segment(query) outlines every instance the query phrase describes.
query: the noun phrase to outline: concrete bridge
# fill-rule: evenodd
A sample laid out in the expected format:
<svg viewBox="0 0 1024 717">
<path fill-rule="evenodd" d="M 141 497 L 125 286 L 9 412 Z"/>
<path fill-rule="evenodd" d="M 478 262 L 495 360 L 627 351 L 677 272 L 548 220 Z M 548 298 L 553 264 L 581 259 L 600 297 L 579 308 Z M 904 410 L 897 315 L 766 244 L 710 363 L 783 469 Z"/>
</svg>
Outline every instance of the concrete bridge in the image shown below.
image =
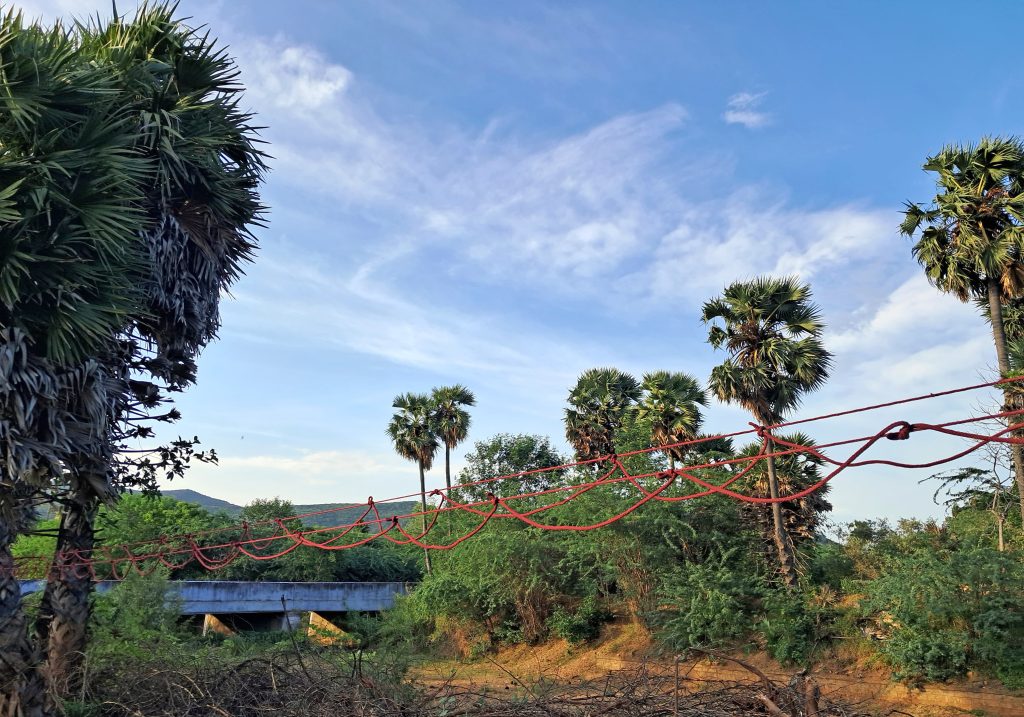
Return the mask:
<svg viewBox="0 0 1024 717">
<path fill-rule="evenodd" d="M 349 612 L 378 612 L 392 607 L 396 596 L 407 593 L 407 584 L 399 582 L 276 582 L 212 581 L 173 581 L 169 583 L 171 594 L 168 598 L 179 606 L 184 616 L 203 616 L 203 634 L 213 631 L 226 634 L 241 630 L 293 630 L 302 625 L 304 615 L 309 614 L 308 623 L 311 635 L 336 634 L 341 632 L 333 623 L 337 615 Z M 41 591 L 46 583 L 41 580 L 21 581 L 22 595 Z M 99 581 L 96 585 L 97 592 L 106 592 L 118 585 L 119 581 Z"/>
</svg>

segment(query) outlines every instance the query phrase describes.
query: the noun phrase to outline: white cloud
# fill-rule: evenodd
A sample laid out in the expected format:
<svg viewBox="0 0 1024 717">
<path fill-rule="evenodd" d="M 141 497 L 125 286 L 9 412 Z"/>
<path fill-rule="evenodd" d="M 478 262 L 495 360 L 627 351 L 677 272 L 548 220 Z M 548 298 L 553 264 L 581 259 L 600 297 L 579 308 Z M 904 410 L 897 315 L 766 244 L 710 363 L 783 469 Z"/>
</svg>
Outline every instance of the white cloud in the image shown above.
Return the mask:
<svg viewBox="0 0 1024 717">
<path fill-rule="evenodd" d="M 331 102 L 337 101 L 352 81 L 352 73 L 342 66 L 329 62 L 323 54 L 310 47 L 290 44 L 280 38 L 268 42 L 246 43 L 240 47 L 243 53 L 240 59 L 244 66 L 248 100 L 263 111 L 271 108 L 301 115 L 314 112 Z"/>
<path fill-rule="evenodd" d="M 699 204 L 686 210 L 675 227 L 660 239 L 648 268 L 629 278 L 636 286 L 646 287 L 654 298 L 678 297 L 695 299 L 720 290 L 730 281 L 763 273 L 796 274 L 807 281 L 848 262 L 869 257 L 894 234 L 891 212 L 848 206 L 809 210 L 791 208 L 780 202 L 769 202 L 754 190 L 743 190 L 721 200 Z"/>
<path fill-rule="evenodd" d="M 759 93 L 741 92 L 730 97 L 727 103 L 725 111 L 722 116 L 727 124 L 739 124 L 750 129 L 760 128 L 770 123 L 771 115 L 758 109 L 767 93 L 763 92 Z"/>
</svg>

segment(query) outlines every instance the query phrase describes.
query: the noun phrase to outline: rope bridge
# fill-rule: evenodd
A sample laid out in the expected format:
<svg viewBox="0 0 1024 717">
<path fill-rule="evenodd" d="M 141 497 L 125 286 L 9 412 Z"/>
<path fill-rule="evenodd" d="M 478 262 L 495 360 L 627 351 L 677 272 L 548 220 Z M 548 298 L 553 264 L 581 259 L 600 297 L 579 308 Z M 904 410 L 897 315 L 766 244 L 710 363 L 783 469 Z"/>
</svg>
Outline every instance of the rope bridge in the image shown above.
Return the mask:
<svg viewBox="0 0 1024 717">
<path fill-rule="evenodd" d="M 770 504 L 797 500 L 814 492 L 850 468 L 885 466 L 902 469 L 934 468 L 966 457 L 990 444 L 1024 444 L 1023 407 L 939 423 L 892 421 L 872 434 L 811 446 L 796 443 L 778 435 L 777 430 L 995 387 L 1006 388 L 1024 378 L 1014 377 L 767 426 L 752 424 L 748 429 L 538 469 L 502 475 L 429 492 L 436 505 L 402 515 L 382 517 L 378 505 L 421 496 L 419 492 L 379 501 L 368 497 L 357 520 L 333 527 L 299 528 L 299 521 L 354 508 L 351 504 L 298 515 L 114 546 L 103 546 L 90 551 L 66 551 L 56 556 L 23 556 L 15 560 L 15 573 L 34 567 L 36 575 L 47 569 L 98 580 L 101 573 L 120 580 L 132 573 L 148 574 L 162 566 L 173 570 L 196 564 L 209 571 L 221 570 L 243 556 L 258 561 L 275 560 L 303 546 L 328 551 L 347 550 L 382 540 L 399 545 L 413 545 L 430 550 L 449 550 L 472 538 L 493 521 L 515 521 L 545 531 L 586 532 L 618 522 L 652 501 L 674 503 L 716 495 L 752 504 Z M 803 456 L 828 469 L 816 483 L 774 499 L 738 491 L 737 484 L 769 457 Z M 630 473 L 626 465 L 631 457 L 673 450 L 691 450 L 709 442 L 749 435 L 760 441 L 760 450 L 753 455 L 725 458 L 651 472 Z M 866 455 L 881 442 L 910 440 L 913 435 L 928 433 L 966 440 L 966 448 L 923 463 L 870 457 Z M 604 490 L 616 486 L 621 497 L 632 496 L 626 508 L 593 523 L 569 524 L 557 521 L 550 512 L 593 491 Z M 558 478 L 574 468 L 584 481 L 504 496 L 486 490 L 501 481 L 520 481 L 548 474 Z M 472 526 L 457 536 L 432 537 L 440 515 L 463 514 L 472 517 Z M 469 487 L 487 495 L 482 501 L 461 498 Z M 420 518 L 424 526 L 419 529 L 409 529 L 410 520 Z M 991 432 L 984 429 L 986 421 L 999 422 Z"/>
</svg>

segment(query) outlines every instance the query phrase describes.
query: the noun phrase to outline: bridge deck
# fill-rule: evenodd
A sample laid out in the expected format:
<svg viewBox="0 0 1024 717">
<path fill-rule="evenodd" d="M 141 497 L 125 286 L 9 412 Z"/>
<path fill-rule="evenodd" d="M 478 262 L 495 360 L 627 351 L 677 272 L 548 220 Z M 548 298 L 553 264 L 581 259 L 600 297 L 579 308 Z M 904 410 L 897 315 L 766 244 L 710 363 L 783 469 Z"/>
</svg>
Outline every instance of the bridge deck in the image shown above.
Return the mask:
<svg viewBox="0 0 1024 717">
<path fill-rule="evenodd" d="M 173 581 L 170 583 L 184 615 L 298 612 L 346 612 L 353 611 L 368 612 L 386 610 L 394 605 L 395 596 L 406 593 L 406 584 L 398 582 L 270 582 L 212 581 Z M 44 589 L 44 580 L 21 581 L 22 594 L 26 594 Z M 117 585 L 118 581 L 99 581 L 96 586 L 98 592 L 105 592 Z"/>
</svg>

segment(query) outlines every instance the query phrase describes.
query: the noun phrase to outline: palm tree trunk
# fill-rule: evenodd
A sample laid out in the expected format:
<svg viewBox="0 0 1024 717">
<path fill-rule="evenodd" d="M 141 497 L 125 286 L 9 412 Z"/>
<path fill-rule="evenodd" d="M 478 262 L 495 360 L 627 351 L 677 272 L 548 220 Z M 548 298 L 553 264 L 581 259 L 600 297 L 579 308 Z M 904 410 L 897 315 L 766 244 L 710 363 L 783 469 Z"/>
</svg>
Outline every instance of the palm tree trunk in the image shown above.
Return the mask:
<svg viewBox="0 0 1024 717">
<path fill-rule="evenodd" d="M 1009 359 L 1007 342 L 1002 312 L 1001 293 L 996 278 L 988 277 L 987 284 L 990 318 L 1000 374 L 1001 378 L 1008 376 L 1011 370 Z M 1024 445 L 1011 444 L 1011 452 L 1015 478 L 1020 498 L 1020 509 L 1023 523 L 1024 521 Z M 1019 404 L 1020 399 L 1013 396 L 1013 390 L 1008 387 L 1004 392 L 1004 410 L 1008 410 Z M 1014 437 L 1020 437 L 1018 432 Z"/>
<path fill-rule="evenodd" d="M 781 504 L 776 501 L 771 504 L 774 532 L 774 540 L 778 552 L 780 568 L 783 580 L 787 587 L 795 587 L 797 582 L 797 576 L 795 560 L 795 551 L 789 535 L 782 522 Z M 779 499 L 779 486 L 774 457 L 770 455 L 766 457 L 770 498 Z M 773 451 L 773 445 L 768 438 L 768 452 Z"/>
<path fill-rule="evenodd" d="M 422 461 L 418 462 L 421 491 L 421 521 L 422 531 L 425 535 L 427 529 L 426 510 L 425 472 Z M 431 574 L 431 563 L 429 551 L 424 547 L 425 569 L 427 574 Z"/>
<path fill-rule="evenodd" d="M 451 489 L 450 462 L 450 446 L 445 442 L 445 469 L 446 485 L 449 490 Z"/>
<path fill-rule="evenodd" d="M 0 492 L 0 715 L 14 717 L 44 717 L 52 713 L 47 709 L 45 680 L 36 668 L 41 660 L 39 652 L 30 639 L 28 629 L 28 620 L 22 604 L 20 586 L 15 570 L 12 546 L 18 534 L 26 528 L 32 516 L 31 507 L 12 490 L 6 489 Z"/>
<path fill-rule="evenodd" d="M 88 627 L 91 610 L 90 598 L 93 587 L 92 574 L 80 565 L 81 558 L 90 555 L 94 545 L 94 526 L 99 504 L 95 499 L 85 495 L 77 495 L 62 515 L 55 556 L 40 608 L 37 629 L 40 644 L 45 646 L 47 658 L 45 671 L 52 689 L 63 696 L 77 693 L 81 686 L 83 660 L 88 637 Z"/>
</svg>

